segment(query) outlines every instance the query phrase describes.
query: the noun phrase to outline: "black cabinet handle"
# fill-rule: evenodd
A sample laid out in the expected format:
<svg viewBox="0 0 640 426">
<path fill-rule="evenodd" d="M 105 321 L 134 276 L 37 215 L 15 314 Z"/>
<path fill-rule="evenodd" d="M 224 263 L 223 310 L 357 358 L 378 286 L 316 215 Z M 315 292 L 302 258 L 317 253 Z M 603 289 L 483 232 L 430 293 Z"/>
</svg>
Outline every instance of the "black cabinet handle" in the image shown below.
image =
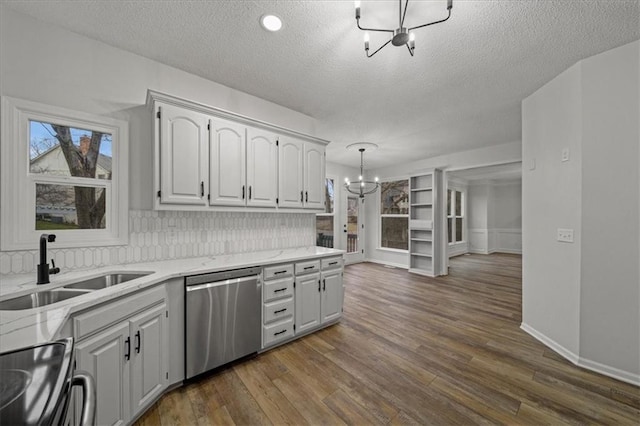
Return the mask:
<svg viewBox="0 0 640 426">
<path fill-rule="evenodd" d="M 242 189 L 242 199 L 245 199 L 245 187 L 243 184 Z"/>
<path fill-rule="evenodd" d="M 249 193 L 248 197 L 250 201 L 252 197 L 252 186 L 249 186 L 249 190 L 248 195 Z"/>
<path fill-rule="evenodd" d="M 282 289 L 278 289 L 274 290 L 274 293 L 278 293 L 279 292 L 284 291 L 288 288 L 280 288 Z"/>
<path fill-rule="evenodd" d="M 339 262 L 335 261 L 337 262 L 330 262 L 329 265 L 335 265 Z"/>
<path fill-rule="evenodd" d="M 322 291 L 321 290 L 321 282 L 322 281 L 318 280 L 318 292 Z"/>
<path fill-rule="evenodd" d="M 323 291 L 326 291 L 326 281 L 325 279 L 321 280 L 323 281 Z"/>
<path fill-rule="evenodd" d="M 281 270 L 283 271 L 278 271 L 274 272 L 274 275 L 282 274 L 287 272 L 287 270 Z"/>
<path fill-rule="evenodd" d="M 313 266 L 309 266 L 302 268 L 305 270 L 313 269 L 316 267 L 312 265 Z"/>
<path fill-rule="evenodd" d="M 139 329 L 136 333 L 135 337 L 136 339 L 136 344 L 135 351 L 136 353 L 140 353 L 140 351 L 141 339 L 140 332 Z"/>
<path fill-rule="evenodd" d="M 275 336 L 282 334 L 286 332 L 286 330 L 282 330 L 282 331 L 274 333 L 274 337 Z"/>
<path fill-rule="evenodd" d="M 204 183 L 205 182 L 201 181 L 201 195 L 203 198 L 204 194 Z"/>
<path fill-rule="evenodd" d="M 284 312 L 288 309 L 284 308 L 279 310 L 274 311 L 274 314 L 278 314 L 279 313 Z"/>
<path fill-rule="evenodd" d="M 308 191 L 305 191 L 305 202 L 308 202 Z"/>
<path fill-rule="evenodd" d="M 125 360 L 129 360 L 130 358 L 130 337 L 127 337 L 125 340 L 126 350 L 124 357 L 125 355 Z"/>
<path fill-rule="evenodd" d="M 305 191 L 301 191 L 301 202 L 305 201 L 304 200 L 304 196 L 303 198 L 304 192 Z"/>
</svg>

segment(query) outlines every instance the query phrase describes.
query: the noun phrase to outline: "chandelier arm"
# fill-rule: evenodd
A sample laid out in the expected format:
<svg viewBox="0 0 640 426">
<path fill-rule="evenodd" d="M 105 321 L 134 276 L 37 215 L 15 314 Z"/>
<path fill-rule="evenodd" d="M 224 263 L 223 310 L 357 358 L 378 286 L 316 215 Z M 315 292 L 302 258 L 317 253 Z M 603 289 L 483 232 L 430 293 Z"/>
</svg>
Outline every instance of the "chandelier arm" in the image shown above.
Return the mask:
<svg viewBox="0 0 640 426">
<path fill-rule="evenodd" d="M 402 13 L 402 18 L 400 22 L 400 27 L 401 29 L 404 25 L 404 22 L 406 15 L 408 4 L 409 0 L 406 0 L 404 11 L 403 15 Z M 401 6 L 401 1 L 403 0 L 399 0 L 400 2 L 400 8 Z"/>
<path fill-rule="evenodd" d="M 448 9 L 448 16 L 445 18 L 441 20 L 440 20 L 425 24 L 414 27 L 409 28 L 408 31 L 410 31 L 421 28 L 444 22 L 448 20 L 451 16 L 451 9 Z"/>
<path fill-rule="evenodd" d="M 360 30 L 367 31 L 386 32 L 394 33 L 394 30 L 382 29 L 378 29 L 361 27 L 359 21 L 359 17 L 357 20 L 357 26 Z"/>
<path fill-rule="evenodd" d="M 407 49 L 408 47 L 409 53 L 412 55 L 410 56 L 414 56 L 414 54 L 413 49 L 408 45 L 410 44 L 406 43 Z"/>
<path fill-rule="evenodd" d="M 389 40 L 385 43 L 370 55 L 369 56 L 368 50 L 366 50 L 366 54 L 368 58 L 370 58 L 376 54 L 378 52 L 392 41 L 393 40 Z"/>
</svg>

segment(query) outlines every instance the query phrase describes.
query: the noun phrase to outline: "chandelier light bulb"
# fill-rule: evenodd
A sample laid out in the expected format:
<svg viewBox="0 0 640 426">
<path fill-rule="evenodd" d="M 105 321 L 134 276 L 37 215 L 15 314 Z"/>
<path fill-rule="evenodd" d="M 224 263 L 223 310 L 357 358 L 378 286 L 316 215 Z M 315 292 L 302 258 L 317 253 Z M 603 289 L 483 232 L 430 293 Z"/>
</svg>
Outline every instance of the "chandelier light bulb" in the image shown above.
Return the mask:
<svg viewBox="0 0 640 426">
<path fill-rule="evenodd" d="M 411 41 L 415 41 L 415 33 L 411 32 L 409 34 L 409 40 Z"/>
<path fill-rule="evenodd" d="M 355 0 L 354 3 L 356 9 L 360 8 L 361 4 L 361 1 L 359 0 Z"/>
<path fill-rule="evenodd" d="M 374 179 L 375 182 L 378 182 L 379 180 L 380 179 L 376 176 Z"/>
<path fill-rule="evenodd" d="M 359 181 L 362 181 L 363 180 L 363 176 L 361 174 L 359 177 Z"/>
<path fill-rule="evenodd" d="M 365 185 L 365 182 L 361 182 L 360 185 L 362 187 L 366 186 Z"/>
</svg>

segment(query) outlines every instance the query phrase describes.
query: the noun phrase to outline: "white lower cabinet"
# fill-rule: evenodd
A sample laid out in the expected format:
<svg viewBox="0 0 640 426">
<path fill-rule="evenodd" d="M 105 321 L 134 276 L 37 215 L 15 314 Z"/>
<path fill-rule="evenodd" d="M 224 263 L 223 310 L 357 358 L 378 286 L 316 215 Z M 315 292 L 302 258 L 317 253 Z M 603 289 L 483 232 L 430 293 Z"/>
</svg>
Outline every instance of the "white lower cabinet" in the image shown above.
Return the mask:
<svg viewBox="0 0 640 426">
<path fill-rule="evenodd" d="M 320 309 L 321 295 L 321 290 L 320 273 L 316 272 L 300 276 L 296 276 L 295 302 L 296 320 L 296 335 L 318 327 L 321 323 L 321 313 Z"/>
<path fill-rule="evenodd" d="M 167 308 L 164 299 L 157 301 L 157 296 L 162 293 L 155 289 L 82 314 L 74 318 L 77 342 L 75 346 L 76 368 L 89 372 L 95 380 L 97 397 L 96 424 L 103 425 L 127 424 L 151 404 L 164 390 L 168 381 L 168 333 Z M 132 308 L 128 312 L 139 312 L 127 317 L 115 318 L 123 305 Z M 101 330 L 87 336 L 81 335 L 77 337 L 81 330 Z M 146 299 L 147 305 L 140 309 L 140 301 Z M 76 407 L 81 407 L 79 394 L 76 401 Z M 80 415 L 76 408 L 76 416 Z"/>
<path fill-rule="evenodd" d="M 321 322 L 326 323 L 334 320 L 338 318 L 342 315 L 343 297 L 343 284 L 342 269 L 335 269 L 337 270 L 326 271 L 322 271 L 321 275 L 322 285 L 321 312 Z"/>
</svg>

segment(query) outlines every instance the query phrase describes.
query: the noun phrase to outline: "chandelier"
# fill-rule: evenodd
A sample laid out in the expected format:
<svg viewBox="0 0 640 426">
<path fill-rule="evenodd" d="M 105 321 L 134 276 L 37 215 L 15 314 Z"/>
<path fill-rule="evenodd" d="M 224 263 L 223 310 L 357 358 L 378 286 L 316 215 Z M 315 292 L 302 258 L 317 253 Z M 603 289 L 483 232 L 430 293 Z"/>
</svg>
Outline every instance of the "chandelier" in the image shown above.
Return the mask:
<svg viewBox="0 0 640 426">
<path fill-rule="evenodd" d="M 364 179 L 363 157 L 364 153 L 367 148 L 371 150 L 376 149 L 378 146 L 372 143 L 361 142 L 353 144 L 347 146 L 347 149 L 357 149 L 360 153 L 361 158 L 360 167 L 360 174 L 357 181 L 352 182 L 346 177 L 344 187 L 348 192 L 359 196 L 360 199 L 364 199 L 365 195 L 374 193 L 380 185 L 376 176 L 373 182 Z"/>
<path fill-rule="evenodd" d="M 399 0 L 399 16 L 398 20 L 399 24 L 398 28 L 394 29 L 363 28 L 360 24 L 360 0 L 356 0 L 355 3 L 357 25 L 359 29 L 365 31 L 364 38 L 365 48 L 365 54 L 370 58 L 391 42 L 394 46 L 401 46 L 406 45 L 412 57 L 414 55 L 415 45 L 415 36 L 413 30 L 429 26 L 447 21 L 451 15 L 452 4 L 453 0 L 447 0 L 447 8 L 448 14 L 446 18 L 425 24 L 407 28 L 404 25 L 409 0 L 405 0 L 404 11 L 402 5 L 402 0 Z M 393 34 L 391 39 L 386 42 L 371 54 L 369 54 L 369 35 L 366 31 L 387 32 Z"/>
</svg>

